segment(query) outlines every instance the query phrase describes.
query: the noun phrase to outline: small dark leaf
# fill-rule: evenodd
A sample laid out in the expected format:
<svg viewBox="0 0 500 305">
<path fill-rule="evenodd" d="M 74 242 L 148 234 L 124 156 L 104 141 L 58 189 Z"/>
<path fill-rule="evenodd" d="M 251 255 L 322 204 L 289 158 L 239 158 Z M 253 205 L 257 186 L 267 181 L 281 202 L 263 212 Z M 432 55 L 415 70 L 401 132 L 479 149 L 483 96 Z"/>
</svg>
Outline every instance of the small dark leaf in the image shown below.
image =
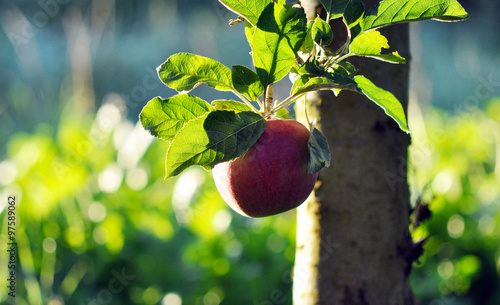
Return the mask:
<svg viewBox="0 0 500 305">
<path fill-rule="evenodd" d="M 292 87 L 291 93 L 292 97 L 310 92 L 325 90 L 355 90 L 356 86 L 353 80 L 349 78 L 339 74 L 333 73 L 325 73 L 324 76 L 318 77 L 313 77 L 309 75 L 303 75 L 298 78 L 294 83 Z"/>
<path fill-rule="evenodd" d="M 318 172 L 325 167 L 329 167 L 331 160 L 331 153 L 327 141 L 326 137 L 317 129 L 314 126 L 308 142 L 308 146 L 310 155 L 310 160 L 308 170 L 309 174 L 313 174 Z"/>
<path fill-rule="evenodd" d="M 432 214 L 431 210 L 429 208 L 429 204 L 420 202 L 417 206 L 415 210 L 413 212 L 414 216 L 413 225 L 413 229 L 417 228 L 420 224 L 431 218 Z"/>
<path fill-rule="evenodd" d="M 306 74 L 314 76 L 322 76 L 325 72 L 324 70 L 316 60 L 312 60 L 314 61 L 309 61 L 304 63 L 297 71 L 298 75 L 302 75 Z"/>
<path fill-rule="evenodd" d="M 251 100 L 255 100 L 264 93 L 264 88 L 258 76 L 255 72 L 248 68 L 240 65 L 236 65 L 232 67 L 232 79 L 235 89 L 240 93 L 244 95 Z"/>
<path fill-rule="evenodd" d="M 358 71 L 351 63 L 345 61 L 341 61 L 334 65 L 333 68 L 336 74 L 339 74 L 348 77 L 354 76 Z"/>
<path fill-rule="evenodd" d="M 324 7 L 325 7 L 326 11 L 330 13 L 330 18 L 335 19 L 343 16 L 347 24 L 350 28 L 355 25 L 360 21 L 363 16 L 364 12 L 364 8 L 363 3 L 359 0 L 320 0 Z"/>
<path fill-rule="evenodd" d="M 320 45 L 325 46 L 329 45 L 333 39 L 333 32 L 329 24 L 319 17 L 316 17 L 316 18 L 312 27 L 311 33 L 313 41 Z"/>
</svg>

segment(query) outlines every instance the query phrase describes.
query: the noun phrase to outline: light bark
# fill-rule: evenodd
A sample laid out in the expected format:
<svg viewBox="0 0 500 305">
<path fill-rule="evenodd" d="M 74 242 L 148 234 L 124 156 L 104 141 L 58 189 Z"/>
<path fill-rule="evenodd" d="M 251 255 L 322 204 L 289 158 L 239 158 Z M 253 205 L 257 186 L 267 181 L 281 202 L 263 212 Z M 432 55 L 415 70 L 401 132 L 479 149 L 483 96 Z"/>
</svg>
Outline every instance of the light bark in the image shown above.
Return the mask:
<svg viewBox="0 0 500 305">
<path fill-rule="evenodd" d="M 330 91 L 323 91 L 308 100 L 307 107 L 309 118 L 315 117 L 319 128 L 327 138 L 332 154 L 332 166 L 320 172 L 318 183 L 309 201 L 298 208 L 297 221 L 297 243 L 294 273 L 293 299 L 295 305 L 332 304 L 359 305 L 375 305 L 418 304 L 408 284 L 408 278 L 411 267 L 410 255 L 412 246 L 409 230 L 409 189 L 407 181 L 407 151 L 410 139 L 384 111 L 362 95 L 352 92 L 342 92 L 337 98 Z M 408 85 L 409 65 L 394 65 L 370 59 L 350 61 L 367 77 L 380 87 L 393 93 L 403 105 L 406 111 L 408 103 Z M 388 39 L 391 47 L 409 60 L 408 25 L 399 25 L 388 28 L 382 32 Z M 308 13 L 308 18 L 315 16 L 317 1 L 303 1 L 302 2 Z M 297 117 L 304 122 L 304 103 L 297 102 L 296 109 Z M 373 1 L 364 5 L 371 8 Z"/>
</svg>

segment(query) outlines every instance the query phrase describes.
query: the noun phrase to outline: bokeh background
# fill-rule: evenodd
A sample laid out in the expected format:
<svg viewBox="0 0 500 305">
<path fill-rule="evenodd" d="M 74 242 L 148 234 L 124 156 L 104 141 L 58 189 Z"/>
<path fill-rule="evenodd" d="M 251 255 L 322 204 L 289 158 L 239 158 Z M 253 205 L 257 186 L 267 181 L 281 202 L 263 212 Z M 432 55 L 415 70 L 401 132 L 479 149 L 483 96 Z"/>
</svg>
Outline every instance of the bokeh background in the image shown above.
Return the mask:
<svg viewBox="0 0 500 305">
<path fill-rule="evenodd" d="M 229 66 L 237 64 L 252 66 L 242 24 L 230 28 L 226 22 L 235 16 L 216 1 L 139 0 L 80 0 L 14 1 L 0 0 L 0 275 L 7 275 L 7 195 L 16 195 L 18 258 L 15 304 L 158 304 L 167 305 L 268 304 L 291 304 L 291 275 L 295 248 L 295 211 L 263 219 L 246 219 L 228 208 L 218 195 L 209 172 L 193 167 L 178 177 L 163 181 L 166 144 L 149 136 L 137 123 L 139 112 L 149 99 L 158 95 L 166 97 L 176 94 L 157 79 L 155 68 L 175 52 L 190 52 L 211 57 Z M 409 170 L 413 204 L 419 196 L 430 205 L 434 217 L 413 232 L 415 240 L 426 237 L 425 253 L 411 275 L 411 284 L 422 304 L 500 304 L 500 65 L 497 11 L 500 5 L 496 0 L 461 1 L 471 17 L 460 23 L 422 22 L 411 26 L 412 68 L 409 121 L 413 137 Z M 201 85 L 192 93 L 208 100 L 231 97 Z M 286 79 L 277 87 L 277 98 L 285 98 L 289 85 Z M 3 279 L 0 288 L 0 303 L 8 305 L 7 289 Z"/>
</svg>

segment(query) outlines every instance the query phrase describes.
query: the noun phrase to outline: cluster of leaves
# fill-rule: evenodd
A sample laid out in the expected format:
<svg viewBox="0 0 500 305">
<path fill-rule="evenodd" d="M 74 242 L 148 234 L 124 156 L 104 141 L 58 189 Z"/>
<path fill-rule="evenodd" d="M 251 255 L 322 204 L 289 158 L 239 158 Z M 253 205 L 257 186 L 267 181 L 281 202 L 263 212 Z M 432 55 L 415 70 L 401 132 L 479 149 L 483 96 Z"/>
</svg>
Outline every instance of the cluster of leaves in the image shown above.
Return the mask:
<svg viewBox="0 0 500 305">
<path fill-rule="evenodd" d="M 175 176 L 191 165 L 200 165 L 209 169 L 218 163 L 235 159 L 256 143 L 266 128 L 266 119 L 273 116 L 288 116 L 285 108 L 309 92 L 332 89 L 337 95 L 341 90 L 351 90 L 363 94 L 383 109 L 387 115 L 394 119 L 403 131 L 409 132 L 403 108 L 394 95 L 378 87 L 367 78 L 358 74 L 358 70 L 346 60 L 352 56 L 368 57 L 391 63 L 404 63 L 405 59 L 396 52 L 383 53 L 381 49 L 389 49 L 388 41 L 377 29 L 398 23 L 430 19 L 449 21 L 465 19 L 467 14 L 460 4 L 454 0 L 385 0 L 366 12 L 361 0 L 321 0 L 327 14 L 325 20 L 319 17 L 308 22 L 304 10 L 299 4 L 287 5 L 285 0 L 219 0 L 230 10 L 239 15 L 238 21 L 245 21 L 245 33 L 252 50 L 252 56 L 255 70 L 235 64 L 231 69 L 212 59 L 188 53 L 174 54 L 158 68 L 159 77 L 169 87 L 178 91 L 179 95 L 166 99 L 156 97 L 147 104 L 140 115 L 141 123 L 152 135 L 169 142 L 166 161 L 166 177 Z M 311 159 L 309 172 L 314 173 L 329 165 L 330 152 L 324 136 L 311 125 L 311 140 L 309 144 Z M 242 102 L 227 100 L 214 101 L 210 104 L 186 93 L 203 83 L 217 90 L 233 92 Z M 328 49 L 334 35 L 328 21 L 342 17 L 348 34 L 344 45 L 337 50 Z M 272 86 L 290 73 L 293 84 L 290 96 L 282 101 L 273 101 Z"/>
</svg>

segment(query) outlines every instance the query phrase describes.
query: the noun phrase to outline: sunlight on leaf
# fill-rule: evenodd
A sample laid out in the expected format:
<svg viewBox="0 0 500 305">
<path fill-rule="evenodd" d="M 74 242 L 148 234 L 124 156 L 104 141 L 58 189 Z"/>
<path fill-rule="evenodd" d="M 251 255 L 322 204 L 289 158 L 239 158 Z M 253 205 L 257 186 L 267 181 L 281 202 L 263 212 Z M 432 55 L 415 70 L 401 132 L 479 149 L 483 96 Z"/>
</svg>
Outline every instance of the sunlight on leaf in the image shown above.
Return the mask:
<svg viewBox="0 0 500 305">
<path fill-rule="evenodd" d="M 201 116 L 208 112 L 212 111 L 214 109 L 208 103 L 197 97 L 185 94 L 180 94 L 167 99 L 156 97 L 150 101 L 148 103 L 143 109 L 139 116 L 142 126 L 152 135 L 158 138 L 168 141 L 172 141 L 181 128 L 189 121 Z"/>
<path fill-rule="evenodd" d="M 423 20 L 428 19 L 434 19 L 442 21 L 458 21 L 468 17 L 468 14 L 458 2 L 454 0 L 384 0 L 370 10 L 362 22 L 362 27 L 363 31 L 398 23 Z"/>
<path fill-rule="evenodd" d="M 263 12 L 254 33 L 251 45 L 254 64 L 261 82 L 265 86 L 278 81 L 288 74 L 295 61 L 295 54 L 301 46 L 306 34 L 306 17 L 303 9 L 289 6 L 286 6 L 270 3 Z"/>
<path fill-rule="evenodd" d="M 357 36 L 352 42 L 350 46 L 350 52 L 359 56 L 371 57 L 380 60 L 392 63 L 404 63 L 406 62 L 405 58 L 401 57 L 396 51 L 390 54 L 381 54 L 382 48 L 388 49 L 389 45 L 386 37 L 379 32 L 374 30 L 365 32 Z"/>
<path fill-rule="evenodd" d="M 252 109 L 247 105 L 243 103 L 231 100 L 216 100 L 211 102 L 216 110 L 224 110 L 235 111 L 236 113 L 246 111 L 252 111 Z"/>
<path fill-rule="evenodd" d="M 234 90 L 231 78 L 231 70 L 227 67 L 213 59 L 189 53 L 178 53 L 169 57 L 165 63 L 158 67 L 158 73 L 160 78 L 167 86 L 180 92 L 188 92 L 204 82 L 211 87 L 221 91 L 230 91 Z"/>
<path fill-rule="evenodd" d="M 403 108 L 401 104 L 393 94 L 380 88 L 373 84 L 370 80 L 363 76 L 359 75 L 354 77 L 355 82 L 364 95 L 374 102 L 383 109 L 385 113 L 396 121 L 401 129 L 402 130 L 408 133 L 410 132 L 407 123 L 405 114 Z"/>
<path fill-rule="evenodd" d="M 266 6 L 272 2 L 271 0 L 218 0 L 230 10 L 243 17 L 253 25 L 257 25 L 259 17 Z"/>
<path fill-rule="evenodd" d="M 175 176 L 191 165 L 200 165 L 206 168 L 210 168 L 218 163 L 231 160 L 240 156 L 258 140 L 264 131 L 266 126 L 266 121 L 258 114 L 251 112 L 244 112 L 236 113 L 232 111 L 222 111 L 216 110 L 189 122 L 180 130 L 167 151 L 166 164 L 166 177 Z"/>
</svg>

